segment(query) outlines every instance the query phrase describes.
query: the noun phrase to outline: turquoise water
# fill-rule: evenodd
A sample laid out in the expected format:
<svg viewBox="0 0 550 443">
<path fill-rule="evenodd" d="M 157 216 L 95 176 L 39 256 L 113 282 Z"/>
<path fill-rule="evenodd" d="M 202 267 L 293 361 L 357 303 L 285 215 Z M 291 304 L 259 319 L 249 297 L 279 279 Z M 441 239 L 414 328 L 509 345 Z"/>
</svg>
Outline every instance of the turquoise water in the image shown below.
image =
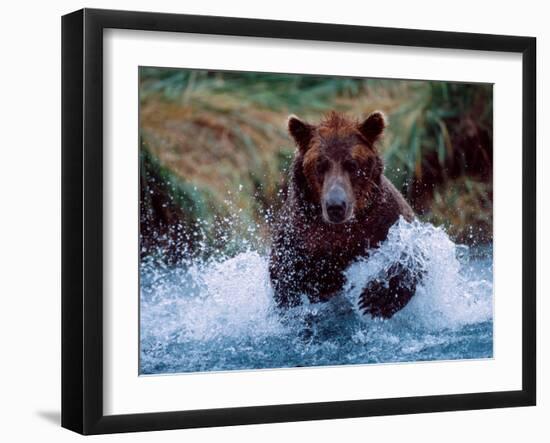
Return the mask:
<svg viewBox="0 0 550 443">
<path fill-rule="evenodd" d="M 267 256 L 250 249 L 234 256 L 186 263 L 170 267 L 151 261 L 143 262 L 140 272 L 140 373 L 153 374 L 313 366 L 490 358 L 493 352 L 492 246 L 486 245 L 470 248 L 453 244 L 443 230 L 420 222 L 407 223 L 402 220 L 391 228 L 387 241 L 366 261 L 357 261 L 347 271 L 347 284 L 341 295 L 324 304 L 305 304 L 281 314 L 274 308 L 267 269 Z M 356 308 L 356 300 L 363 286 L 397 260 L 410 266 L 423 265 L 426 274 L 414 297 L 406 307 L 389 320 L 365 318 Z"/>
</svg>

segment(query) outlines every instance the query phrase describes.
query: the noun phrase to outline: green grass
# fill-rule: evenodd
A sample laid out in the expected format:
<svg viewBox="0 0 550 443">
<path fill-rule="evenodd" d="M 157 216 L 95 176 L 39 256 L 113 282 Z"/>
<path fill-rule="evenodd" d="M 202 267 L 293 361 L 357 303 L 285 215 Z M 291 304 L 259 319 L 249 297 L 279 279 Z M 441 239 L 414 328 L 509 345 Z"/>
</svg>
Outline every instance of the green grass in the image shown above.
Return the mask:
<svg viewBox="0 0 550 443">
<path fill-rule="evenodd" d="M 447 227 L 454 238 L 467 242 L 472 229 L 485 232 L 476 238 L 488 239 L 492 228 L 491 170 L 492 166 L 492 85 L 480 84 L 330 77 L 260 73 L 216 72 L 155 68 L 140 68 L 141 134 L 148 153 L 164 169 L 175 203 L 186 210 L 186 217 L 214 222 L 238 215 L 241 234 L 251 226 L 262 235 L 269 233 L 264 220 L 266 212 L 280 205 L 285 173 L 294 153 L 294 145 L 286 133 L 285 122 L 289 112 L 314 122 L 333 109 L 362 118 L 375 109 L 382 109 L 389 117 L 389 126 L 380 147 L 386 163 L 386 174 L 411 202 L 422 217 Z M 217 237 L 214 232 L 205 236 Z"/>
</svg>

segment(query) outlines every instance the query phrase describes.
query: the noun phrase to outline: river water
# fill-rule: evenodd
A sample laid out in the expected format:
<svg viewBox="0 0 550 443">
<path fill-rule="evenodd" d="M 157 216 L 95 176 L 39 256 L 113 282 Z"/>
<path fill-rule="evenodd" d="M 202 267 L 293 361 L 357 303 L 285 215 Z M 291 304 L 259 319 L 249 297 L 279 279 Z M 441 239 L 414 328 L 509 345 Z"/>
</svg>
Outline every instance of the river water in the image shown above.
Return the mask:
<svg viewBox="0 0 550 443">
<path fill-rule="evenodd" d="M 294 367 L 491 358 L 493 354 L 493 292 L 492 245 L 470 247 L 454 245 L 442 229 L 417 221 L 410 223 L 401 220 L 391 228 L 388 238 L 368 260 L 355 262 L 346 272 L 347 284 L 341 294 L 327 303 L 303 305 L 281 314 L 274 308 L 265 254 L 249 249 L 229 257 L 223 256 L 186 262 L 172 267 L 149 259 L 140 265 L 140 374 L 154 374 Z M 362 287 L 397 261 L 413 266 L 421 265 L 426 272 L 422 281 L 410 303 L 389 320 L 365 318 L 358 310 L 356 304 Z"/>
</svg>

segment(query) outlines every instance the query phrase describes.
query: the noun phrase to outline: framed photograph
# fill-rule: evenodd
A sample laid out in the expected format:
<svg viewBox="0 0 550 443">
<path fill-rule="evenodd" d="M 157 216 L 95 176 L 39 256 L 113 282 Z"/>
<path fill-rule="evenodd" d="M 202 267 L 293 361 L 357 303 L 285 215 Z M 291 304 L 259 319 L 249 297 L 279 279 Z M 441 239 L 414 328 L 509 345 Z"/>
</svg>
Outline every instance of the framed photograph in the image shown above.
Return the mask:
<svg viewBox="0 0 550 443">
<path fill-rule="evenodd" d="M 216 17 L 84 9 L 62 17 L 62 426 L 83 434 L 93 434 L 536 405 L 536 321 L 535 38 Z"/>
</svg>

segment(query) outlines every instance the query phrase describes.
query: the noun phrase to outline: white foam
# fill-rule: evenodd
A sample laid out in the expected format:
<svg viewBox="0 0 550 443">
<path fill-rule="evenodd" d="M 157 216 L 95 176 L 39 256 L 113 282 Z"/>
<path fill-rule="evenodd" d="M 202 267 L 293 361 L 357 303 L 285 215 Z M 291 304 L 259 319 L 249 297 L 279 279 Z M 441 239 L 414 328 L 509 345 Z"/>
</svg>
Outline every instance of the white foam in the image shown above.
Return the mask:
<svg viewBox="0 0 550 443">
<path fill-rule="evenodd" d="M 401 218 L 390 230 L 386 241 L 366 260 L 360 260 L 350 266 L 346 273 L 347 281 L 344 292 L 356 307 L 359 296 L 366 284 L 381 275 L 397 262 L 412 269 L 424 269 L 425 273 L 414 296 L 406 307 L 395 315 L 390 321 L 397 322 L 406 322 L 413 326 L 420 326 L 437 329 L 457 327 L 492 319 L 492 284 L 490 280 L 473 278 L 463 274 L 461 264 L 458 259 L 458 253 L 464 253 L 449 238 L 443 229 L 416 220 L 410 223 Z"/>
<path fill-rule="evenodd" d="M 152 303 L 143 302 L 142 312 L 159 309 L 168 313 L 168 319 L 159 319 L 155 322 L 155 316 L 148 317 L 152 322 L 141 322 L 149 331 L 161 336 L 177 332 L 180 340 L 210 340 L 216 337 L 235 337 L 252 334 L 257 336 L 275 334 L 279 332 L 281 327 L 277 317 L 272 312 L 272 296 L 267 268 L 267 261 L 256 252 L 248 251 L 239 254 L 235 257 L 216 262 L 197 263 L 190 266 L 185 273 L 185 286 L 191 289 L 194 295 L 178 294 L 177 283 L 169 279 L 158 283 L 157 287 L 160 292 L 166 294 L 172 289 L 176 288 L 176 293 Z"/>
<path fill-rule="evenodd" d="M 401 220 L 391 228 L 387 240 L 366 260 L 359 260 L 346 271 L 347 281 L 342 295 L 326 303 L 306 304 L 290 310 L 283 319 L 275 308 L 269 278 L 267 257 L 250 249 L 231 257 L 217 257 L 168 267 L 152 262 L 144 263 L 141 272 L 141 303 L 140 314 L 141 366 L 146 373 L 199 371 L 250 368 L 301 366 L 455 358 L 492 355 L 492 335 L 485 322 L 492 319 L 492 274 L 490 257 L 481 260 L 469 258 L 467 248 L 454 245 L 443 230 L 417 221 L 410 223 Z M 389 320 L 369 319 L 354 309 L 363 286 L 397 262 L 412 267 L 422 266 L 424 277 L 415 295 L 406 307 Z M 459 329 L 477 323 L 486 324 L 471 332 Z"/>
</svg>

